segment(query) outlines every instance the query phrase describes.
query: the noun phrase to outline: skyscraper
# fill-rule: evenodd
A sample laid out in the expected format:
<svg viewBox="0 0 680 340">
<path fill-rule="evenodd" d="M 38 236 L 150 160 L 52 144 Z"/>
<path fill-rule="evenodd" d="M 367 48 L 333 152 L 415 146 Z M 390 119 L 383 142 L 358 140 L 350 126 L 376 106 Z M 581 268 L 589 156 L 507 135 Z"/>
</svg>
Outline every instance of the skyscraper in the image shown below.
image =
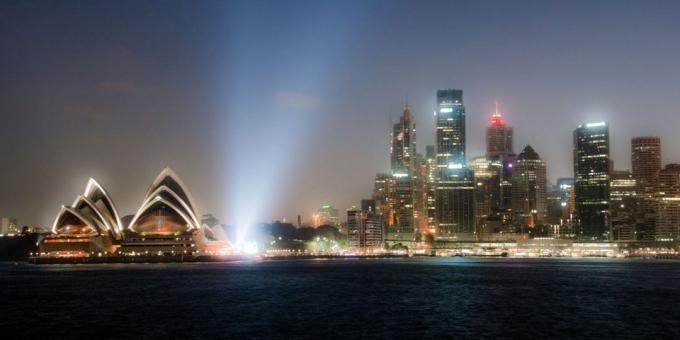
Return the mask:
<svg viewBox="0 0 680 340">
<path fill-rule="evenodd" d="M 515 165 L 512 179 L 513 207 L 515 217 L 522 226 L 528 226 L 531 228 L 542 224 L 547 213 L 547 184 L 546 167 L 545 162 L 541 160 L 539 156 L 531 146 L 527 145 L 522 152 L 518 155 Z"/>
<path fill-rule="evenodd" d="M 483 156 L 472 158 L 469 163 L 469 167 L 474 172 L 475 196 L 475 211 L 476 227 L 479 232 L 480 227 L 498 206 L 502 171 L 502 163 L 497 160 L 493 160 Z"/>
<path fill-rule="evenodd" d="M 634 214 L 636 209 L 637 201 L 636 180 L 629 171 L 611 171 L 610 176 L 610 212 L 613 236 L 612 234 L 612 240 L 633 240 L 636 222 Z"/>
<path fill-rule="evenodd" d="M 425 170 L 426 174 L 425 178 L 426 194 L 426 210 L 428 231 L 436 230 L 436 214 L 435 216 L 436 208 L 435 199 L 436 177 L 436 169 L 437 171 L 435 151 L 434 145 L 428 145 L 426 148 L 426 168 Z"/>
<path fill-rule="evenodd" d="M 637 227 L 637 234 L 639 239 L 649 240 L 653 240 L 655 231 L 657 201 L 656 192 L 659 174 L 661 170 L 661 142 L 659 137 L 636 137 L 631 140 L 631 153 L 632 175 L 636 181 L 637 197 L 638 203 L 636 207 L 637 217 L 640 222 Z"/>
<path fill-rule="evenodd" d="M 657 194 L 656 219 L 654 239 L 658 241 L 671 241 L 680 239 L 680 164 L 668 164 L 664 169 L 659 172 Z"/>
<path fill-rule="evenodd" d="M 372 197 L 375 201 L 376 207 L 375 206 L 376 213 L 382 217 L 382 222 L 385 227 L 389 226 L 393 224 L 392 209 L 392 203 L 390 199 L 393 188 L 393 179 L 391 174 L 383 173 L 378 173 L 375 177 L 373 194 Z"/>
<path fill-rule="evenodd" d="M 486 131 L 486 155 L 487 159 L 496 163 L 500 162 L 501 170 L 498 183 L 489 188 L 495 201 L 492 209 L 499 212 L 503 210 L 508 211 L 512 208 L 511 204 L 512 200 L 512 168 L 515 156 L 513 149 L 513 129 L 506 124 L 499 110 L 497 101 L 494 114 L 493 113 L 488 127 Z"/>
<path fill-rule="evenodd" d="M 435 149 L 437 169 L 435 196 L 437 232 L 439 237 L 459 239 L 473 236 L 475 224 L 474 213 L 474 180 L 472 172 L 466 167 L 465 150 L 465 108 L 463 104 L 462 90 L 448 89 L 437 91 L 437 101 L 435 141 Z"/>
<path fill-rule="evenodd" d="M 448 176 L 448 169 L 465 165 L 465 108 L 463 104 L 462 94 L 462 90 L 449 89 L 437 91 L 437 101 L 435 141 L 435 148 L 439 179 L 444 178 Z"/>
<path fill-rule="evenodd" d="M 401 116 L 398 123 L 394 124 L 392 133 L 391 154 L 391 168 L 393 174 L 398 173 L 412 174 L 416 169 L 415 165 L 416 153 L 416 130 L 415 121 L 412 119 L 409 105 L 405 105 Z"/>
<path fill-rule="evenodd" d="M 422 193 L 422 190 L 417 190 L 416 185 L 418 181 L 418 173 L 416 165 L 416 136 L 415 123 L 411 116 L 409 106 L 405 104 L 399 122 L 393 126 L 391 152 L 391 161 L 393 189 L 390 193 L 393 213 L 393 224 L 388 227 L 387 240 L 397 243 L 414 241 L 418 223 L 416 217 L 418 192 Z"/>
<path fill-rule="evenodd" d="M 496 101 L 496 109 L 492 116 L 490 123 L 486 131 L 486 153 L 488 158 L 499 158 L 513 153 L 513 129 L 505 124 L 504 120 L 498 109 L 498 104 Z"/>
<path fill-rule="evenodd" d="M 661 167 L 661 142 L 659 137 L 636 137 L 631 140 L 631 152 L 632 174 L 636 181 L 639 193 L 653 192 L 656 187 L 659 174 Z"/>
<path fill-rule="evenodd" d="M 609 127 L 606 121 L 581 125 L 574 131 L 574 163 L 575 185 L 575 196 L 576 210 L 580 223 L 579 236 L 584 239 L 603 239 L 608 237 L 609 227 L 609 174 L 610 170 L 609 151 Z"/>
<path fill-rule="evenodd" d="M 557 181 L 557 189 L 560 194 L 560 203 L 563 208 L 562 212 L 561 217 L 566 219 L 575 212 L 575 201 L 574 182 L 575 182 L 573 178 L 559 178 Z"/>
</svg>

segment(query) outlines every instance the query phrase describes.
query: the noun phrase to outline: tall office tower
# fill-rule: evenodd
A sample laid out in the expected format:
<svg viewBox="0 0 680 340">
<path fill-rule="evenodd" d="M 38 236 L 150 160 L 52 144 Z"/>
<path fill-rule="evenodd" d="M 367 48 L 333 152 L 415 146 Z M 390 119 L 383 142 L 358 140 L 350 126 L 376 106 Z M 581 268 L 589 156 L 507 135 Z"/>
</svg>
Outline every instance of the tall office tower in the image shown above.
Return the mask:
<svg viewBox="0 0 680 340">
<path fill-rule="evenodd" d="M 434 145 L 428 145 L 426 148 L 425 188 L 426 192 L 426 200 L 427 222 L 428 231 L 431 232 L 436 229 L 435 210 L 435 199 L 436 177 L 436 169 L 437 171 L 436 162 L 435 149 Z"/>
<path fill-rule="evenodd" d="M 657 192 L 656 222 L 654 237 L 655 241 L 667 241 L 680 240 L 680 164 L 668 164 L 664 169 L 659 172 Z"/>
<path fill-rule="evenodd" d="M 348 243 L 350 248 L 356 250 L 363 252 L 370 252 L 375 250 L 379 250 L 383 248 L 383 228 L 381 220 L 375 213 L 369 205 L 368 210 L 360 209 L 349 209 L 347 213 Z M 362 204 L 367 202 L 362 202 Z"/>
<path fill-rule="evenodd" d="M 483 233 L 485 234 L 490 232 L 484 228 L 486 222 L 493 212 L 498 206 L 500 190 L 500 184 L 502 172 L 502 163 L 498 160 L 480 156 L 472 159 L 469 164 L 469 168 L 473 171 L 475 187 L 475 197 L 474 201 L 475 209 L 476 228 L 478 235 Z"/>
<path fill-rule="evenodd" d="M 462 94 L 462 90 L 449 89 L 437 91 L 437 97 L 436 126 L 435 147 L 438 171 L 438 178 L 444 178 L 448 176 L 448 170 L 453 166 L 465 164 L 465 108 L 463 104 Z"/>
<path fill-rule="evenodd" d="M 423 192 L 417 188 L 419 173 L 416 166 L 416 136 L 415 123 L 411 116 L 410 109 L 406 104 L 398 123 L 393 126 L 391 152 L 391 164 L 394 189 L 391 193 L 390 201 L 392 202 L 393 218 L 393 224 L 388 227 L 387 240 L 397 243 L 413 241 L 418 227 L 418 195 Z"/>
<path fill-rule="evenodd" d="M 559 178 L 557 181 L 557 189 L 560 194 L 560 204 L 562 208 L 562 213 L 561 217 L 564 219 L 575 213 L 574 187 L 574 182 L 575 182 L 573 178 Z"/>
<path fill-rule="evenodd" d="M 386 203 L 388 197 L 391 180 L 391 175 L 386 173 L 378 173 L 375 177 L 374 184 L 374 188 L 372 198 L 379 201 L 385 201 Z"/>
<path fill-rule="evenodd" d="M 516 154 L 510 154 L 505 156 L 501 159 L 502 167 L 501 189 L 499 207 L 506 209 L 512 209 L 512 185 L 511 180 L 514 169 L 513 168 L 515 164 L 516 160 Z"/>
<path fill-rule="evenodd" d="M 414 217 L 416 222 L 417 236 L 421 236 L 424 234 L 429 233 L 427 205 L 427 160 L 422 154 L 418 153 L 416 155 L 416 170 L 414 176 Z"/>
<path fill-rule="evenodd" d="M 575 195 L 576 211 L 579 221 L 579 237 L 587 240 L 602 239 L 608 239 L 609 231 L 609 156 L 609 125 L 603 122 L 580 125 L 574 132 L 574 159 Z"/>
<path fill-rule="evenodd" d="M 548 185 L 548 189 L 546 198 L 547 206 L 547 218 L 550 222 L 548 223 L 554 224 L 555 221 L 562 219 L 564 208 L 561 204 L 562 202 L 562 194 L 556 186 Z"/>
<path fill-rule="evenodd" d="M 474 237 L 475 220 L 474 215 L 474 191 L 473 174 L 465 165 L 465 110 L 462 97 L 462 90 L 449 89 L 437 91 L 437 101 L 435 141 L 435 153 L 437 169 L 435 194 L 437 234 L 441 238 L 457 239 Z"/>
<path fill-rule="evenodd" d="M 633 176 L 637 182 L 637 195 L 638 199 L 637 212 L 637 217 L 640 222 L 637 227 L 637 235 L 639 239 L 648 240 L 653 240 L 655 231 L 657 201 L 655 196 L 659 173 L 661 169 L 661 142 L 659 137 L 636 137 L 631 140 L 631 159 Z"/>
<path fill-rule="evenodd" d="M 575 188 L 574 184 L 575 182 L 573 178 L 559 178 L 557 181 L 556 189 L 559 193 L 560 197 L 561 214 L 560 219 L 560 228 L 558 233 L 560 238 L 567 238 L 571 239 L 575 237 L 577 231 L 576 228 L 576 224 L 577 220 L 575 215 L 576 211 L 575 198 Z"/>
<path fill-rule="evenodd" d="M 415 122 L 411 116 L 410 106 L 405 105 L 402 114 L 398 123 L 394 124 L 392 133 L 391 156 L 391 168 L 393 174 L 400 173 L 413 174 L 416 170 L 416 129 Z"/>
<path fill-rule="evenodd" d="M 498 108 L 498 104 L 496 101 L 496 107 L 486 131 L 486 155 L 488 159 L 500 162 L 504 166 L 497 186 L 492 187 L 491 190 L 496 201 L 493 210 L 505 221 L 505 216 L 509 216 L 512 208 L 512 169 L 515 157 L 513 143 L 513 129 L 506 124 Z"/>
<path fill-rule="evenodd" d="M 632 174 L 637 182 L 638 192 L 643 193 L 655 191 L 660 170 L 661 170 L 661 142 L 659 137 L 636 137 L 631 140 L 631 150 Z"/>
<path fill-rule="evenodd" d="M 490 124 L 487 128 L 486 133 L 486 155 L 490 158 L 502 158 L 502 157 L 513 153 L 513 129 L 505 124 L 504 120 L 498 109 L 498 104 L 496 101 L 496 109 L 492 116 Z"/>
<path fill-rule="evenodd" d="M 522 152 L 518 155 L 515 165 L 512 179 L 513 205 L 514 216 L 522 227 L 527 226 L 531 228 L 542 224 L 547 214 L 547 184 L 546 167 L 545 162 L 541 160 L 539 156 L 531 146 L 527 145 Z"/>
<path fill-rule="evenodd" d="M 610 174 L 610 211 L 612 230 L 612 240 L 633 240 L 634 236 L 636 220 L 634 212 L 636 211 L 637 199 L 636 181 L 630 171 L 612 171 Z"/>
<path fill-rule="evenodd" d="M 417 226 L 417 222 L 415 218 L 415 209 L 414 204 L 416 193 L 414 189 L 414 178 L 410 175 L 402 173 L 394 173 L 393 178 L 394 190 L 392 191 L 393 213 L 393 224 L 388 227 L 388 231 L 387 240 L 396 243 L 410 242 L 414 240 Z"/>
<path fill-rule="evenodd" d="M 391 193 L 394 188 L 392 174 L 382 173 L 378 173 L 375 177 L 373 194 L 372 197 L 376 202 L 375 210 L 378 215 L 382 216 L 382 222 L 385 227 L 393 225 L 392 206 L 393 206 L 389 198 L 394 196 Z"/>
</svg>

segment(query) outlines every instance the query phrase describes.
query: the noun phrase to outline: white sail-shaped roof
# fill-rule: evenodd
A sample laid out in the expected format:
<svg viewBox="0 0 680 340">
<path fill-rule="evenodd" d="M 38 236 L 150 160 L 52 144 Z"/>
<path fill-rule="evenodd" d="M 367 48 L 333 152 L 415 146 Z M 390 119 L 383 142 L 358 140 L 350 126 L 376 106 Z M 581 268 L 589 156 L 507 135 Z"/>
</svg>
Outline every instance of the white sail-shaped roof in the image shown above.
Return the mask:
<svg viewBox="0 0 680 340">
<path fill-rule="evenodd" d="M 195 213 L 197 212 L 195 203 L 193 197 L 184 183 L 174 171 L 168 167 L 166 167 L 161 171 L 147 191 L 145 198 L 152 196 L 153 192 L 157 190 L 160 186 L 165 186 L 176 194 L 189 206 L 191 211 Z"/>
<path fill-rule="evenodd" d="M 114 236 L 118 238 L 121 234 L 123 226 L 116 208 L 113 202 L 107 193 L 99 183 L 94 178 L 89 178 L 85 191 L 84 190 L 83 196 L 91 201 L 98 209 L 101 214 L 113 231 Z"/>
<path fill-rule="evenodd" d="M 194 211 L 190 205 L 175 192 L 165 185 L 158 186 L 150 195 L 146 197 L 142 205 L 146 205 L 150 202 L 158 197 L 161 197 L 168 201 L 172 203 L 177 207 L 182 209 L 184 214 L 190 217 L 192 221 L 192 225 L 197 228 L 200 224 L 196 216 Z"/>
<path fill-rule="evenodd" d="M 97 236 L 101 234 L 101 229 L 98 224 L 74 208 L 62 206 L 62 207 L 56 217 L 52 227 L 52 232 L 59 235 L 82 236 Z"/>
<path fill-rule="evenodd" d="M 140 230 L 140 223 L 147 218 L 152 218 L 162 215 L 158 213 L 159 209 L 164 210 L 169 210 L 168 213 L 163 214 L 159 220 L 158 227 L 164 229 L 157 232 L 168 233 L 165 227 L 168 224 L 166 220 L 172 220 L 172 214 L 181 218 L 181 220 L 186 223 L 182 227 L 183 230 L 171 230 L 171 232 L 189 232 L 194 229 L 198 228 L 191 217 L 185 213 L 184 209 L 179 207 L 174 203 L 160 196 L 156 196 L 155 198 L 149 201 L 140 208 L 131 221 L 128 230 L 135 232 L 145 232 L 145 230 Z M 177 226 L 176 221 L 173 221 L 175 226 Z M 157 222 L 153 221 L 151 222 L 155 224 Z M 152 234 L 154 231 L 150 231 Z"/>
<path fill-rule="evenodd" d="M 160 229 L 166 218 L 175 229 L 180 219 L 176 218 L 172 220 L 174 214 L 186 222 L 185 231 L 186 232 L 196 229 L 200 229 L 200 225 L 193 198 L 182 180 L 169 168 L 166 168 L 161 171 L 147 191 L 141 206 L 136 213 L 127 228 L 134 232 L 143 232 L 137 227 L 142 223 L 146 229 L 153 222 L 157 223 Z M 157 218 L 151 222 L 154 212 Z"/>
<path fill-rule="evenodd" d="M 86 197 L 81 195 L 76 198 L 71 207 L 79 212 L 83 216 L 87 218 L 96 224 L 100 230 L 100 233 L 106 233 L 110 237 L 118 239 L 118 235 L 114 227 L 109 219 L 101 212 L 100 208 L 96 206 L 96 204 Z"/>
</svg>

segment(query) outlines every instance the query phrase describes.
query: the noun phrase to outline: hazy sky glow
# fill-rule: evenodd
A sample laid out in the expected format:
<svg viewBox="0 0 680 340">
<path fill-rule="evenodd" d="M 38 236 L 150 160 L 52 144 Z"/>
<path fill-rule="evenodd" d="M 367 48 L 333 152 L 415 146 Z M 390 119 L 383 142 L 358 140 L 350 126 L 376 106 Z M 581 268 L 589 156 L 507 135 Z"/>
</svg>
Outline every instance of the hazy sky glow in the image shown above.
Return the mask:
<svg viewBox="0 0 680 340">
<path fill-rule="evenodd" d="M 475 1 L 451 2 L 323 1 L 77 2 L 3 2 L 0 6 L 0 92 L 1 216 L 17 216 L 22 224 L 49 225 L 62 204 L 70 204 L 92 175 L 108 189 L 123 216 L 135 212 L 150 182 L 168 164 L 185 180 L 201 208 L 228 223 L 308 216 L 325 200 L 343 210 L 371 194 L 374 173 L 389 170 L 389 132 L 407 96 L 416 120 L 419 152 L 434 141 L 435 90 L 450 87 L 463 89 L 467 112 L 468 158 L 483 153 L 484 129 L 497 99 L 508 124 L 514 126 L 516 152 L 529 142 L 547 163 L 549 179 L 572 176 L 572 131 L 580 122 L 610 120 L 612 155 L 617 168 L 630 168 L 630 137 L 655 134 L 662 137 L 664 163 L 680 162 L 680 4 L 676 1 Z"/>
</svg>

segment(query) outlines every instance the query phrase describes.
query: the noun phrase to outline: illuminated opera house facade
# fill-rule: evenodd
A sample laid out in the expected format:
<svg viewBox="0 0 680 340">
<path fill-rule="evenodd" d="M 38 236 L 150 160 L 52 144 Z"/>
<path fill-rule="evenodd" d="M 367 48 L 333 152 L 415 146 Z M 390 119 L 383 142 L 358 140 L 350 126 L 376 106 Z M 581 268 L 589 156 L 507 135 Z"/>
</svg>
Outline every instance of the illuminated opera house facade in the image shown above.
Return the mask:
<svg viewBox="0 0 680 340">
<path fill-rule="evenodd" d="M 229 250 L 230 246 L 225 233 L 219 226 L 214 228 L 200 222 L 197 208 L 194 200 L 184 183 L 170 168 L 164 168 L 156 178 L 147 191 L 141 205 L 134 215 L 122 219 L 109 195 L 96 180 L 90 179 L 82 195 L 78 196 L 71 206 L 63 206 L 55 218 L 50 235 L 41 241 L 38 252 L 41 257 L 66 257 L 157 256 L 191 256 L 220 254 Z"/>
</svg>

